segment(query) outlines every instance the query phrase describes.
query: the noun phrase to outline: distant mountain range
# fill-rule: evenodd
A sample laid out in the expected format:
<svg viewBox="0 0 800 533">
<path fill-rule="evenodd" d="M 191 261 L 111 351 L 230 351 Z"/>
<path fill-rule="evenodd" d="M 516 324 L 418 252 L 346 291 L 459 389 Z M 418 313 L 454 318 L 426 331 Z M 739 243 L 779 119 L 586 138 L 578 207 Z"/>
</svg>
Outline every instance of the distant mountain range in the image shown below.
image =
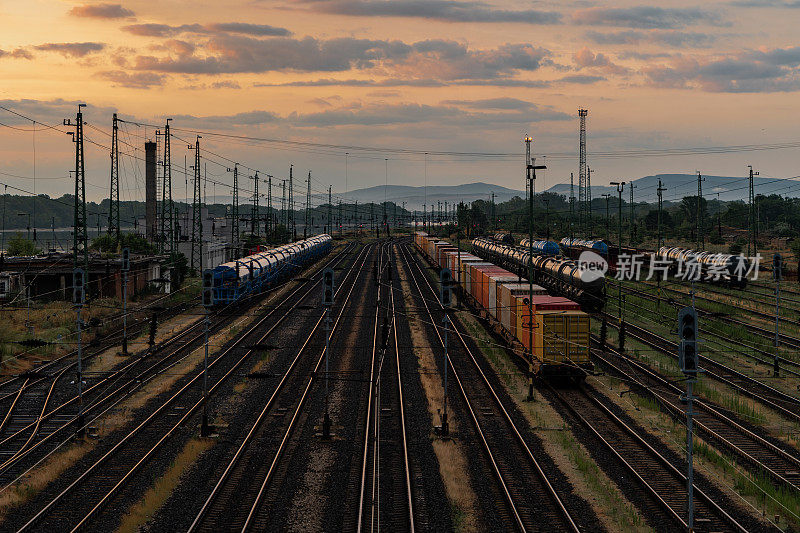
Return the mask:
<svg viewBox="0 0 800 533">
<path fill-rule="evenodd" d="M 405 201 L 407 209 L 422 210 L 425 203 L 430 207 L 440 201 L 450 203 L 463 201 L 468 203 L 479 199 L 490 200 L 492 192 L 496 195 L 495 202 L 506 202 L 515 196 L 525 198 L 525 191 L 482 182 L 475 182 L 460 185 L 448 186 L 434 186 L 422 187 L 393 185 L 372 187 L 348 191 L 346 198 L 356 200 L 360 203 L 382 203 L 384 199 L 401 205 Z M 663 196 L 664 202 L 679 201 L 685 196 L 697 196 L 697 176 L 692 174 L 656 174 L 633 180 L 635 201 L 656 202 L 659 178 L 665 190 Z M 748 176 L 702 176 L 703 196 L 709 200 L 716 199 L 717 192 L 721 201 L 747 200 L 748 194 Z M 754 177 L 754 189 L 756 194 L 782 194 L 786 196 L 800 196 L 800 181 L 758 177 Z M 615 186 L 591 186 L 592 198 L 599 198 L 604 194 L 618 194 Z M 567 182 L 550 187 L 547 191 L 569 197 L 571 187 Z M 626 183 L 623 194 L 625 202 L 629 199 L 630 184 Z M 576 178 L 575 189 L 576 198 L 578 193 Z"/>
<path fill-rule="evenodd" d="M 385 186 L 377 186 L 349 191 L 346 196 L 348 201 L 357 200 L 360 204 L 373 202 L 379 204 L 385 200 L 401 205 L 405 202 L 408 210 L 416 209 L 421 211 L 426 202 L 430 211 L 431 205 L 436 206 L 437 202 L 456 204 L 460 201 L 468 203 L 480 199 L 491 201 L 491 193 L 495 193 L 495 202 L 505 202 L 516 196 L 525 197 L 525 191 L 519 191 L 496 185 L 480 182 L 451 186 L 434 186 L 422 187 L 391 185 Z"/>
</svg>

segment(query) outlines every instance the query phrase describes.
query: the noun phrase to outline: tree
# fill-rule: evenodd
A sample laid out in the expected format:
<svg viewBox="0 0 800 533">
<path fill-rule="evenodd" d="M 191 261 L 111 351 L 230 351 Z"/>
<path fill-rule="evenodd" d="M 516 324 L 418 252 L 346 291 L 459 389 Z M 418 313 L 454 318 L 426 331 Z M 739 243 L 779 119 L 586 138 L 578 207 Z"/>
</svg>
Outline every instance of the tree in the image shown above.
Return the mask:
<svg viewBox="0 0 800 533">
<path fill-rule="evenodd" d="M 8 240 L 7 254 L 11 256 L 30 256 L 38 254 L 40 250 L 36 248 L 35 243 L 28 239 L 23 237 L 20 233 L 17 233 Z"/>
</svg>

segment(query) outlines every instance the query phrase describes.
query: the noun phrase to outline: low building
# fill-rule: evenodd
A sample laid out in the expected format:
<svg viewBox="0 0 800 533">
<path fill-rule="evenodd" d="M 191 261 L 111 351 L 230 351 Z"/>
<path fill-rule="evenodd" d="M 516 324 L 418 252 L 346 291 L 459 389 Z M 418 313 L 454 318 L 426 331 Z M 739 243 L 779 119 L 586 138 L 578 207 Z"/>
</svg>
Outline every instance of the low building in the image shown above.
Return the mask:
<svg viewBox="0 0 800 533">
<path fill-rule="evenodd" d="M 39 300 L 68 300 L 72 298 L 73 257 L 72 253 L 51 253 L 46 255 L 3 258 L 2 272 L 0 279 L 8 279 L 8 291 L 13 298 L 14 282 L 17 286 L 16 293 L 27 288 L 30 297 Z M 162 277 L 162 266 L 166 261 L 166 256 L 149 256 L 132 254 L 130 261 L 130 268 L 127 279 L 127 291 L 129 298 L 146 290 L 169 292 L 171 289 L 166 268 L 164 272 L 168 279 Z M 87 283 L 87 295 L 91 297 L 105 297 L 122 298 L 123 274 L 121 268 L 121 260 L 116 258 L 105 258 L 98 256 L 90 256 Z"/>
</svg>

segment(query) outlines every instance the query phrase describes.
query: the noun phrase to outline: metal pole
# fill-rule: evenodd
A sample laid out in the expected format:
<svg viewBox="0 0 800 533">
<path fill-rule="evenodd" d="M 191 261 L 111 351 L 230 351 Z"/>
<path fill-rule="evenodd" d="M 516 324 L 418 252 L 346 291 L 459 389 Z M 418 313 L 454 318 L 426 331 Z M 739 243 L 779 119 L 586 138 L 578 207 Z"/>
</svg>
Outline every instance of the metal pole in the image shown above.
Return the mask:
<svg viewBox="0 0 800 533">
<path fill-rule="evenodd" d="M 778 352 L 779 342 L 779 321 L 780 299 L 780 278 L 776 282 L 776 310 L 775 333 L 775 347 L 774 370 L 774 376 L 777 377 L 779 376 L 779 356 Z"/>
<path fill-rule="evenodd" d="M 203 383 L 203 410 L 201 426 L 201 437 L 207 437 L 210 433 L 210 428 L 208 422 L 208 364 L 209 342 L 209 327 L 210 325 L 209 310 L 206 308 L 204 320 L 204 360 Z"/>
<path fill-rule="evenodd" d="M 127 271 L 123 270 L 123 330 L 122 351 L 122 355 L 128 355 L 127 346 Z"/>
<path fill-rule="evenodd" d="M 687 419 L 687 443 L 686 447 L 687 465 L 687 519 L 688 531 L 693 531 L 694 510 L 693 491 L 693 420 L 692 403 L 693 385 L 697 379 L 691 377 L 687 379 L 687 394 L 686 398 L 687 404 L 687 409 L 686 413 Z"/>
<path fill-rule="evenodd" d="M 83 379 L 82 372 L 82 352 L 81 333 L 82 329 L 81 314 L 82 306 L 79 304 L 76 311 L 77 315 L 77 367 L 78 389 L 79 403 L 77 423 L 78 427 L 78 435 L 81 436 L 83 435 L 84 420 L 82 390 L 82 383 Z"/>
<path fill-rule="evenodd" d="M 444 319 L 444 377 L 443 414 L 441 419 L 442 425 L 441 434 L 445 437 L 449 435 L 449 428 L 447 408 L 448 374 L 448 364 L 449 360 L 448 345 L 448 335 L 449 317 L 447 313 L 447 309 L 444 309 L 445 314 Z"/>
<path fill-rule="evenodd" d="M 331 423 L 329 413 L 329 352 L 330 330 L 330 308 L 326 307 L 325 313 L 326 333 L 325 362 L 325 410 L 323 424 L 323 439 L 330 439 L 330 431 Z"/>
</svg>

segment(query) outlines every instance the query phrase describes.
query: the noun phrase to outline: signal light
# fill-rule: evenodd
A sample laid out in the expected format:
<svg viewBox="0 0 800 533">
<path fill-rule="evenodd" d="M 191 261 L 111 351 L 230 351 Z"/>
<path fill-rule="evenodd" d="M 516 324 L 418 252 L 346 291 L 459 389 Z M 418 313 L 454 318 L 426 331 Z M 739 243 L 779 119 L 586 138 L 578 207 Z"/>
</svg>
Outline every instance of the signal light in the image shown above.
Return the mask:
<svg viewBox="0 0 800 533">
<path fill-rule="evenodd" d="M 334 271 L 330 268 L 326 268 L 323 272 L 323 306 L 330 307 L 333 305 L 334 299 Z"/>
<path fill-rule="evenodd" d="M 680 338 L 679 351 L 679 366 L 682 372 L 686 374 L 696 374 L 698 370 L 697 335 L 698 321 L 695 309 L 691 307 L 685 307 L 678 312 L 678 330 Z"/>
<path fill-rule="evenodd" d="M 775 253 L 773 257 L 773 279 L 776 281 L 782 281 L 782 258 L 779 253 Z"/>
<path fill-rule="evenodd" d="M 85 274 L 83 269 L 78 268 L 73 271 L 73 304 L 81 307 L 85 301 Z"/>
<path fill-rule="evenodd" d="M 447 268 L 443 268 L 440 273 L 440 291 L 441 289 L 440 297 L 441 303 L 443 307 L 448 308 L 452 305 L 452 288 L 453 280 L 451 271 Z"/>
<path fill-rule="evenodd" d="M 213 278 L 213 271 L 210 269 L 206 269 L 203 273 L 202 283 L 203 289 L 202 296 L 202 300 L 203 306 L 208 308 L 213 307 L 214 303 Z"/>
<path fill-rule="evenodd" d="M 130 269 L 130 251 L 127 247 L 122 249 L 122 270 L 125 271 L 129 271 Z"/>
</svg>

